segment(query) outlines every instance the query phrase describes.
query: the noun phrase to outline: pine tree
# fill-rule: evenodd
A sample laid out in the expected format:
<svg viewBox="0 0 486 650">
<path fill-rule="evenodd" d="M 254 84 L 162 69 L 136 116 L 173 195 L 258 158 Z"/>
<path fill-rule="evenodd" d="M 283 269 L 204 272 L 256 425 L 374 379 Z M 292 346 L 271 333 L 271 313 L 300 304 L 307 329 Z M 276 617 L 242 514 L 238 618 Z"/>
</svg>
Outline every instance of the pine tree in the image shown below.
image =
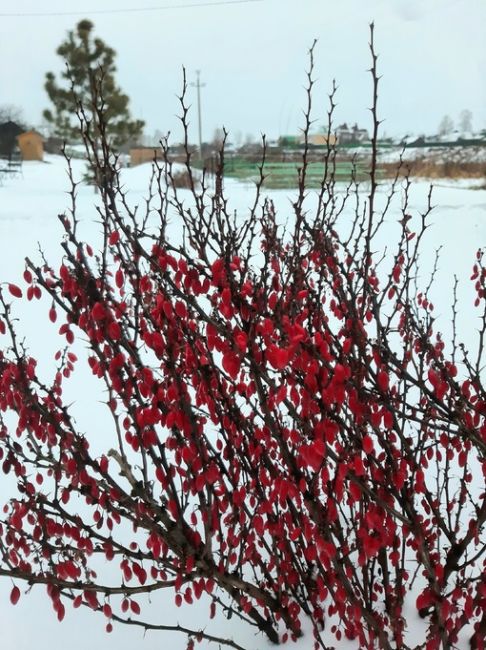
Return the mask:
<svg viewBox="0 0 486 650">
<path fill-rule="evenodd" d="M 112 147 L 116 148 L 129 141 L 137 140 L 140 136 L 144 125 L 143 121 L 132 119 L 128 108 L 129 99 L 116 84 L 115 79 L 116 66 L 115 61 L 116 52 L 101 39 L 93 36 L 93 23 L 88 20 L 81 20 L 74 30 L 69 32 L 66 40 L 58 48 L 56 53 L 66 61 L 66 70 L 59 76 L 66 84 L 60 85 L 51 71 L 46 74 L 45 89 L 53 105 L 53 110 L 46 109 L 43 114 L 46 120 L 53 124 L 57 135 L 67 140 L 79 137 L 79 120 L 76 116 L 77 109 L 81 104 L 85 113 L 92 137 L 97 140 L 99 136 L 99 130 L 97 126 L 101 123 L 106 125 L 106 135 Z"/>
</svg>

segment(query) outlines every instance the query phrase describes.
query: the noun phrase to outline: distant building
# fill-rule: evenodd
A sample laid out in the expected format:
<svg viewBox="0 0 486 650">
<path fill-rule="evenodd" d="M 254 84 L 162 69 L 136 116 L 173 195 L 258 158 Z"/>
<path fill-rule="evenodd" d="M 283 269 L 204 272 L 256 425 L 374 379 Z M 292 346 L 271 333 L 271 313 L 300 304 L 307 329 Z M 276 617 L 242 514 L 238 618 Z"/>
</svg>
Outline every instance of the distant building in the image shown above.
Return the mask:
<svg viewBox="0 0 486 650">
<path fill-rule="evenodd" d="M 44 136 L 44 151 L 51 154 L 61 154 L 65 143 L 64 139 L 62 138 L 51 135 L 47 135 L 49 136 Z"/>
<path fill-rule="evenodd" d="M 133 167 L 144 163 L 151 162 L 155 159 L 160 160 L 163 158 L 163 153 L 161 148 L 156 146 L 152 147 L 139 146 L 130 148 L 129 152 L 130 156 L 130 166 Z"/>
<path fill-rule="evenodd" d="M 329 139 L 326 133 L 318 133 L 316 134 L 309 134 L 307 139 L 309 145 L 314 146 L 319 146 L 321 147 L 329 145 L 332 146 L 336 143 L 337 138 L 334 134 L 330 134 Z M 303 133 L 299 140 L 300 144 L 305 144 L 305 137 Z"/>
<path fill-rule="evenodd" d="M 23 161 L 42 161 L 44 156 L 43 141 L 43 136 L 36 131 L 32 130 L 18 134 L 17 138 L 18 144 Z"/>
<path fill-rule="evenodd" d="M 323 147 L 329 145 L 333 146 L 336 142 L 336 136 L 332 133 L 328 139 L 327 133 L 317 133 L 315 134 L 308 134 L 307 140 L 309 145 L 315 147 Z M 303 133 L 299 135 L 285 135 L 280 137 L 277 144 L 281 147 L 300 148 L 305 144 L 305 136 Z"/>
<path fill-rule="evenodd" d="M 299 146 L 300 142 L 300 140 L 299 136 L 293 135 L 284 135 L 280 137 L 278 141 L 280 147 L 295 147 Z"/>
<path fill-rule="evenodd" d="M 336 129 L 336 135 L 338 143 L 342 145 L 345 144 L 361 144 L 370 141 L 369 135 L 367 130 L 359 128 L 356 122 L 353 127 L 348 127 L 347 123 L 344 123 Z"/>
<path fill-rule="evenodd" d="M 17 137 L 23 130 L 21 126 L 10 120 L 0 125 L 0 157 L 10 158 L 17 148 Z"/>
</svg>

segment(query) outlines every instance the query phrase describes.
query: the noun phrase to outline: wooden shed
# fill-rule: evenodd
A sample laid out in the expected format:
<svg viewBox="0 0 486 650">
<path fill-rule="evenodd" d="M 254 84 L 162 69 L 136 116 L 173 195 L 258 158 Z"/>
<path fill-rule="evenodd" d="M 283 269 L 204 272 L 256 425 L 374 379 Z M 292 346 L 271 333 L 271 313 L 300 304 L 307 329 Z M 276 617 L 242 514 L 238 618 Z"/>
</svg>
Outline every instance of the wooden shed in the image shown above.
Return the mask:
<svg viewBox="0 0 486 650">
<path fill-rule="evenodd" d="M 20 134 L 17 138 L 23 161 L 42 161 L 44 153 L 43 146 L 43 136 L 34 130 L 31 130 Z"/>
</svg>

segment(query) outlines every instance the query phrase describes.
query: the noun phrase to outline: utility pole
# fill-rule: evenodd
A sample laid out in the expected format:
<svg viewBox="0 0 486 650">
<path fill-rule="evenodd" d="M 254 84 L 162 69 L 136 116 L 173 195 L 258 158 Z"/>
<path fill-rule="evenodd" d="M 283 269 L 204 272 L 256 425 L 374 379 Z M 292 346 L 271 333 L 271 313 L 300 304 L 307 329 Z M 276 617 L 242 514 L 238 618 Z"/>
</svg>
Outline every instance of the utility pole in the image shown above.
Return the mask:
<svg viewBox="0 0 486 650">
<path fill-rule="evenodd" d="M 202 129 L 201 106 L 201 88 L 207 84 L 200 82 L 200 70 L 196 70 L 196 82 L 189 85 L 196 87 L 197 91 L 197 97 L 198 119 L 198 123 L 199 145 L 199 153 L 201 162 L 203 158 L 202 147 Z"/>
</svg>

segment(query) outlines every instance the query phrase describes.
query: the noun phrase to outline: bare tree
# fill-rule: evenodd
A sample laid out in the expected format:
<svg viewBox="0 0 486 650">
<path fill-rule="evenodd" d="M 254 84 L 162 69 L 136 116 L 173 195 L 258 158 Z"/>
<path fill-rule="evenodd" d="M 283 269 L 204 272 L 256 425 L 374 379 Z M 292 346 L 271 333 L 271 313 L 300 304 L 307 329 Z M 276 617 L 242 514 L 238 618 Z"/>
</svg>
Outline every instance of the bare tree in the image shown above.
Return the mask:
<svg viewBox="0 0 486 650">
<path fill-rule="evenodd" d="M 473 129 L 472 124 L 472 118 L 473 116 L 471 110 L 465 109 L 461 111 L 459 119 L 459 128 L 461 132 L 471 133 Z"/>
<path fill-rule="evenodd" d="M 220 150 L 225 140 L 225 132 L 223 128 L 216 128 L 214 131 L 212 140 L 211 144 L 212 144 L 214 148 Z"/>
<path fill-rule="evenodd" d="M 454 126 L 453 122 L 450 116 L 448 115 L 444 115 L 439 124 L 438 131 L 440 136 L 441 135 L 445 135 L 449 134 L 453 132 Z"/>
<path fill-rule="evenodd" d="M 22 109 L 18 106 L 13 104 L 6 103 L 4 104 L 0 104 L 0 124 L 8 121 L 12 121 L 17 123 L 22 126 L 25 124 L 25 120 Z"/>
</svg>

